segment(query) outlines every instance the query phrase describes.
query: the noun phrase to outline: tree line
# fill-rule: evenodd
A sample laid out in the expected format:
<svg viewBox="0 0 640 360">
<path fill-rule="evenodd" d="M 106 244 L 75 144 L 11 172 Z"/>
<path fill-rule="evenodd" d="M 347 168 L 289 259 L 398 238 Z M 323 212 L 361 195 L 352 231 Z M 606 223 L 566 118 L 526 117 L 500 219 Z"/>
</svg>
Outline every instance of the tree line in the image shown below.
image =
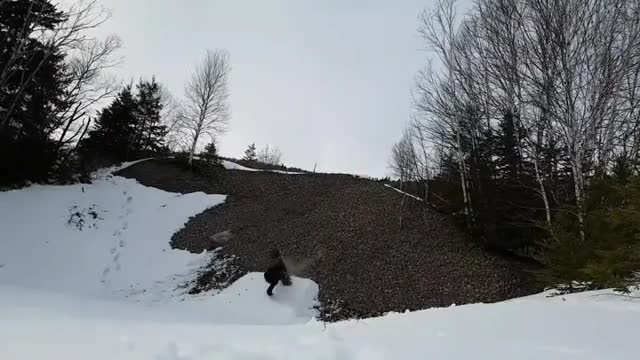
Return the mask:
<svg viewBox="0 0 640 360">
<path fill-rule="evenodd" d="M 186 151 L 190 162 L 205 141 L 211 142 L 225 131 L 230 117 L 228 83 L 230 68 L 229 54 L 222 50 L 208 51 L 185 86 L 183 99 L 177 100 L 154 78 L 123 86 L 109 72 L 121 60 L 116 56 L 122 41 L 114 34 L 98 40 L 90 33 L 109 20 L 109 14 L 101 8 L 96 0 L 74 2 L 66 6 L 46 0 L 0 0 L 0 118 L 0 186 L 18 185 L 28 181 L 47 182 L 68 180 L 72 175 L 92 170 L 97 166 L 173 151 Z"/>
<path fill-rule="evenodd" d="M 488 246 L 530 256 L 546 265 L 539 278 L 547 285 L 570 284 L 575 280 L 596 286 L 622 286 L 629 283 L 640 267 L 640 2 L 635 0 L 476 0 L 468 13 L 460 17 L 454 0 L 439 0 L 421 15 L 419 33 L 427 48 L 436 55 L 417 76 L 414 92 L 415 110 L 402 138 L 392 149 L 391 167 L 403 183 L 421 193 L 425 200 L 446 204 L 461 215 L 467 229 Z"/>
</svg>

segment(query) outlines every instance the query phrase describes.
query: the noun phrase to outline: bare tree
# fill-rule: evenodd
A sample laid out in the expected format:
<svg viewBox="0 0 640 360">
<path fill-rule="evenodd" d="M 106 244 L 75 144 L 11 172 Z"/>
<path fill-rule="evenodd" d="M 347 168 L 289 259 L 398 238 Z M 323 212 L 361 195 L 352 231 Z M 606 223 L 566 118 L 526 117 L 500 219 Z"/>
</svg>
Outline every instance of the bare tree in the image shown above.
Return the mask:
<svg viewBox="0 0 640 360">
<path fill-rule="evenodd" d="M 257 161 L 270 165 L 282 165 L 282 154 L 278 147 L 271 147 L 267 144 L 257 155 Z"/>
<path fill-rule="evenodd" d="M 170 151 L 188 151 L 189 145 L 185 135 L 181 127 L 180 110 L 179 104 L 171 93 L 167 87 L 161 85 L 160 90 L 160 101 L 162 105 L 162 109 L 160 116 L 162 125 L 166 126 L 167 134 L 165 137 L 165 141 L 166 145 Z"/>
<path fill-rule="evenodd" d="M 393 175 L 399 179 L 401 183 L 401 190 L 405 183 L 415 179 L 416 175 L 416 166 L 417 162 L 415 150 L 412 143 L 412 138 L 408 129 L 404 131 L 404 133 L 400 141 L 393 145 L 391 158 L 389 166 L 393 173 Z"/>
<path fill-rule="evenodd" d="M 433 11 L 425 11 L 421 17 L 421 25 L 419 32 L 426 44 L 439 57 L 441 64 L 446 68 L 446 73 L 442 76 L 434 72 L 430 62 L 428 67 L 419 73 L 416 83 L 416 110 L 423 115 L 423 119 L 431 123 L 434 134 L 456 153 L 464 204 L 464 211 L 468 226 L 471 227 L 475 221 L 471 193 L 469 189 L 469 177 L 467 169 L 466 157 L 463 150 L 463 133 L 465 129 L 463 125 L 463 109 L 467 108 L 460 95 L 459 76 L 462 73 L 460 43 L 456 37 L 460 21 L 457 16 L 455 0 L 438 0 Z"/>
<path fill-rule="evenodd" d="M 185 88 L 185 102 L 181 107 L 177 116 L 179 120 L 179 127 L 190 143 L 189 154 L 189 163 L 191 164 L 199 142 L 205 136 L 212 138 L 226 131 L 230 113 L 228 101 L 229 97 L 228 84 L 228 79 L 230 71 L 229 56 L 227 52 L 222 50 L 212 51 L 208 50 L 204 59 L 195 71 Z"/>
<path fill-rule="evenodd" d="M 429 182 L 431 179 L 435 169 L 432 169 L 433 159 L 434 157 L 432 149 L 432 144 L 429 138 L 427 130 L 421 123 L 414 118 L 411 122 L 410 126 L 408 130 L 412 138 L 412 142 L 414 158 L 414 169 L 416 180 L 421 181 L 424 187 L 424 199 L 425 205 L 429 200 Z"/>
<path fill-rule="evenodd" d="M 617 120 L 620 101 L 625 78 L 637 63 L 637 52 L 640 36 L 640 30 L 637 26 L 638 15 L 636 10 L 629 19 L 630 2 L 621 0 L 601 1 L 594 0 L 584 1 L 565 0 L 554 3 L 551 9 L 553 16 L 548 33 L 552 47 L 557 52 L 556 87 L 555 101 L 551 113 L 560 138 L 567 150 L 572 172 L 576 205 L 581 238 L 585 239 L 585 199 L 586 179 L 590 172 L 605 172 L 614 146 L 613 139 L 620 124 Z M 636 24 L 630 28 L 629 23 Z"/>
<path fill-rule="evenodd" d="M 29 12 L 24 21 L 24 25 L 19 33 L 13 35 L 17 37 L 14 47 L 7 49 L 7 60 L 0 70 L 0 89 L 12 79 L 19 79 L 19 87 L 1 97 L 0 102 L 8 105 L 0 118 L 0 131 L 2 131 L 13 114 L 25 91 L 43 66 L 55 52 L 71 52 L 83 48 L 91 38 L 86 33 L 102 24 L 109 18 L 109 13 L 97 5 L 97 0 L 85 1 L 81 0 L 74 3 L 66 9 L 66 21 L 47 27 L 40 26 L 37 19 L 41 14 L 41 2 L 33 0 L 30 4 Z M 30 52 L 29 45 L 31 39 L 36 39 L 43 44 L 46 52 L 42 55 Z M 25 66 L 25 64 L 31 64 L 37 59 L 35 66 Z"/>
<path fill-rule="evenodd" d="M 93 110 L 107 99 L 116 94 L 120 84 L 104 72 L 117 65 L 119 60 L 114 57 L 114 53 L 121 47 L 121 41 L 116 35 L 110 35 L 104 40 L 89 38 L 80 43 L 67 60 L 68 75 L 68 84 L 63 96 L 63 103 L 68 104 L 68 106 L 57 109 L 56 120 L 52 125 L 49 136 L 54 135 L 58 136 L 56 153 L 64 147 L 74 143 L 78 143 L 82 136 L 88 129 Z"/>
</svg>

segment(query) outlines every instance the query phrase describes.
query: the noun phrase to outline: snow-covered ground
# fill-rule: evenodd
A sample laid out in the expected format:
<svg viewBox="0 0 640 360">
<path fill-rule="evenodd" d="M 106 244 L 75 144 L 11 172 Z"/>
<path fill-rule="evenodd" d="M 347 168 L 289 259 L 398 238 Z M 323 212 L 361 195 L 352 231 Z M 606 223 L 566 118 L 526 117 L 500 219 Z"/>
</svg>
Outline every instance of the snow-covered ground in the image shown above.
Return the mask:
<svg viewBox="0 0 640 360">
<path fill-rule="evenodd" d="M 0 288 L 0 359 L 164 359 L 168 360 L 285 359 L 495 359 L 499 360 L 528 359 L 638 359 L 637 334 L 640 312 L 637 300 L 618 296 L 606 291 L 549 299 L 539 296 L 497 304 L 460 306 L 405 314 L 391 314 L 382 318 L 325 325 L 314 321 L 289 325 L 242 325 L 221 323 L 211 318 L 184 315 L 189 303 L 182 309 L 162 307 L 144 309 L 128 304 L 109 303 L 35 291 Z M 238 309 L 253 315 L 270 311 L 265 302 L 248 299 L 267 298 L 261 291 L 246 293 L 246 301 L 236 305 Z"/>
<path fill-rule="evenodd" d="M 313 319 L 318 286 L 310 280 L 295 278 L 292 287 L 277 287 L 273 298 L 267 297 L 261 273 L 248 274 L 221 292 L 192 296 L 185 293 L 184 284 L 195 277 L 199 268 L 211 260 L 211 254 L 193 254 L 169 248 L 170 237 L 193 215 L 224 201 L 224 196 L 199 193 L 180 195 L 142 186 L 133 180 L 111 176 L 104 170 L 92 185 L 34 186 L 0 194 L 0 359 L 144 359 L 165 360 L 244 359 L 586 359 L 639 359 L 640 350 L 635 343 L 640 316 L 640 293 L 623 296 L 604 291 L 549 298 L 543 294 L 496 304 L 480 304 L 387 315 L 380 318 L 325 325 Z"/>
<path fill-rule="evenodd" d="M 305 173 L 299 172 L 294 172 L 278 170 L 263 170 L 250 168 L 243 166 L 231 161 L 226 160 L 222 160 L 222 164 L 225 169 L 230 170 L 255 171 L 253 172 L 260 171 L 271 172 L 276 173 L 292 175 L 298 175 L 303 174 Z"/>
<path fill-rule="evenodd" d="M 222 160 L 222 164 L 225 169 L 229 170 L 233 170 L 252 171 L 259 171 L 261 170 L 246 167 L 238 164 L 237 163 L 226 160 Z"/>
</svg>

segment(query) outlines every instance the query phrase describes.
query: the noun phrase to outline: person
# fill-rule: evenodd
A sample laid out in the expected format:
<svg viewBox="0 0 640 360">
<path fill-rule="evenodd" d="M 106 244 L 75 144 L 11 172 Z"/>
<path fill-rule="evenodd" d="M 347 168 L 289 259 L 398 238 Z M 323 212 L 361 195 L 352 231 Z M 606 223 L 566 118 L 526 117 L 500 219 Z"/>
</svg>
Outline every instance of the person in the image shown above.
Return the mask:
<svg viewBox="0 0 640 360">
<path fill-rule="evenodd" d="M 288 286 L 292 285 L 290 276 L 288 272 L 285 264 L 278 250 L 274 250 L 272 253 L 272 258 L 276 261 L 265 271 L 264 276 L 265 280 L 269 285 L 267 292 L 268 296 L 272 296 L 275 287 L 280 281 L 284 286 Z"/>
</svg>

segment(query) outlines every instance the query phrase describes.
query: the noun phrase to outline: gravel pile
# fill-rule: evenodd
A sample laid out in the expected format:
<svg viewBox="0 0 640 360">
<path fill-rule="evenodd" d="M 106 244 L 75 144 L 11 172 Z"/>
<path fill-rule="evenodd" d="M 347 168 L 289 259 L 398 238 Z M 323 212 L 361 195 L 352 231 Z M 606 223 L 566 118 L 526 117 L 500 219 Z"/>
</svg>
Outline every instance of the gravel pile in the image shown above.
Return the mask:
<svg viewBox="0 0 640 360">
<path fill-rule="evenodd" d="M 322 174 L 288 175 L 265 172 L 225 171 L 215 181 L 190 174 L 168 161 L 155 160 L 141 163 L 122 171 L 120 175 L 135 178 L 143 184 L 180 192 L 200 191 L 230 194 L 226 203 L 195 216 L 187 226 L 173 236 L 172 243 L 174 247 L 196 252 L 220 246 L 211 238 L 218 233 L 229 230 L 234 235 L 223 247 L 223 253 L 235 257 L 239 271 L 264 271 L 269 264 L 271 249 L 278 248 L 286 257 L 295 275 L 311 278 L 319 284 L 324 318 L 330 320 L 378 315 L 390 311 L 402 311 L 477 302 L 493 302 L 529 294 L 537 290 L 532 284 L 523 264 L 489 253 L 470 241 L 453 223 L 450 218 L 424 206 L 419 202 L 408 198 L 404 201 L 402 227 L 399 220 L 402 195 L 376 182 L 347 175 Z"/>
</svg>

